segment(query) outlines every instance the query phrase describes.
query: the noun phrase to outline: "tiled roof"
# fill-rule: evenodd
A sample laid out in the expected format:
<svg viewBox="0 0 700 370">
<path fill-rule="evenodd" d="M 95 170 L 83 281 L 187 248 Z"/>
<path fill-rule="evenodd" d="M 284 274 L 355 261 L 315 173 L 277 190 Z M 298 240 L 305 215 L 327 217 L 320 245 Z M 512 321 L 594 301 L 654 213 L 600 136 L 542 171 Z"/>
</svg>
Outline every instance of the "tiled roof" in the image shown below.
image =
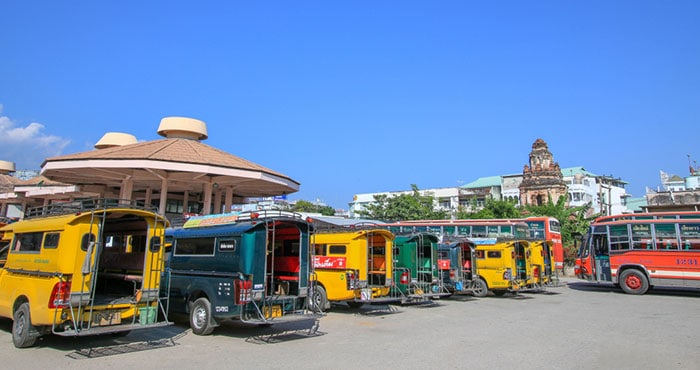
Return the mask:
<svg viewBox="0 0 700 370">
<path fill-rule="evenodd" d="M 284 178 L 289 178 L 282 174 L 244 159 L 225 152 L 195 140 L 176 138 L 170 138 L 115 147 L 94 150 L 80 153 L 48 158 L 41 167 L 50 161 L 91 160 L 113 160 L 144 159 L 184 163 L 200 164 L 239 169 L 259 171 Z"/>
<path fill-rule="evenodd" d="M 501 176 L 492 176 L 488 177 L 483 177 L 476 180 L 470 183 L 460 186 L 460 188 L 466 188 L 464 189 L 475 188 L 483 188 L 487 187 L 500 186 L 502 181 Z"/>
<path fill-rule="evenodd" d="M 598 176 L 588 171 L 583 167 L 581 166 L 577 166 L 579 167 L 573 167 L 563 168 L 561 169 L 562 175 L 566 177 L 570 177 L 575 175 L 577 174 L 581 174 L 590 177 L 596 177 Z"/>
</svg>

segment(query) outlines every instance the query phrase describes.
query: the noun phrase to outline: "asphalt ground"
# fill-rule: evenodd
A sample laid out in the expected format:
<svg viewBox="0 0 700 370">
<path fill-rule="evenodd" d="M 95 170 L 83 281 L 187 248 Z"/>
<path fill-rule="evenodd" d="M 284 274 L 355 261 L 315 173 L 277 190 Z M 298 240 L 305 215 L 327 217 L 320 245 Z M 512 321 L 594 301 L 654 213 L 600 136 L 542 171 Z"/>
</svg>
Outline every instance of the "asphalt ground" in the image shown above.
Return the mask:
<svg viewBox="0 0 700 370">
<path fill-rule="evenodd" d="M 655 289 L 642 296 L 631 296 L 612 286 L 591 284 L 566 277 L 563 285 L 543 292 L 480 298 L 457 296 L 423 305 L 409 306 L 366 305 L 357 310 L 338 304 L 321 318 L 262 327 L 236 322 L 225 323 L 208 336 L 197 336 L 183 323 L 155 330 L 135 331 L 124 337 L 105 336 L 72 338 L 46 336 L 33 348 L 17 349 L 11 344 L 11 320 L 0 319 L 0 363 L 3 369 L 179 369 L 183 368 L 232 369 L 242 368 L 281 369 L 435 368 L 514 369 L 700 369 L 700 290 L 686 291 L 678 289 Z"/>
</svg>

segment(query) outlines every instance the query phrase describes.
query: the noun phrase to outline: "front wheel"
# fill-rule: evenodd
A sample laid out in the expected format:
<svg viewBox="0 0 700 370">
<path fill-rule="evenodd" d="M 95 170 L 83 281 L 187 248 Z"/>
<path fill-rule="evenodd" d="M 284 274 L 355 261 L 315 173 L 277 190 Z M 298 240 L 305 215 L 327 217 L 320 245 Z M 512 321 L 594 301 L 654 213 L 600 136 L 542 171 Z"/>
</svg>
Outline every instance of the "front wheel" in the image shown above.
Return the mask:
<svg viewBox="0 0 700 370">
<path fill-rule="evenodd" d="M 488 292 L 488 288 L 486 283 L 483 279 L 479 278 L 478 278 L 474 281 L 473 294 L 474 296 L 479 297 L 484 297 L 486 296 Z"/>
<path fill-rule="evenodd" d="M 30 315 L 29 303 L 25 302 L 20 305 L 15 311 L 13 317 L 12 335 L 13 343 L 17 348 L 24 348 L 34 346 L 38 339 L 38 336 L 33 333 L 36 329 L 32 325 Z"/>
<path fill-rule="evenodd" d="M 620 286 L 625 293 L 639 295 L 646 293 L 649 288 L 649 283 L 647 277 L 641 271 L 633 269 L 629 269 L 622 272 L 620 276 Z"/>
<path fill-rule="evenodd" d="M 211 303 L 205 298 L 199 298 L 193 302 L 190 312 L 190 326 L 194 334 L 199 335 L 207 335 L 211 334 L 215 326 L 213 325 L 212 318 Z"/>
</svg>

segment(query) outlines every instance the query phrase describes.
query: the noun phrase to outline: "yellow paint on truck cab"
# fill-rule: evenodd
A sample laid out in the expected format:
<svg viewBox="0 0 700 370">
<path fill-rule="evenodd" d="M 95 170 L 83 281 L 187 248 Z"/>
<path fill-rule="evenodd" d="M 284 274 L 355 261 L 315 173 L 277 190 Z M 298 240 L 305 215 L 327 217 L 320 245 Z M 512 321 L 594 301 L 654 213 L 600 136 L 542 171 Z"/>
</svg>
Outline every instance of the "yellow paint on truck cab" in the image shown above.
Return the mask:
<svg viewBox="0 0 700 370">
<path fill-rule="evenodd" d="M 393 233 L 382 229 L 323 232 L 318 232 L 312 235 L 311 240 L 314 256 L 314 286 L 313 300 L 321 309 L 328 308 L 330 302 L 344 301 L 348 302 L 363 301 L 369 302 L 389 295 L 392 276 Z"/>
<path fill-rule="evenodd" d="M 547 285 L 553 283 L 553 274 L 556 272 L 552 246 L 552 242 L 550 241 L 540 240 L 542 241 L 534 241 L 530 242 L 531 261 L 532 271 L 531 270 L 532 279 L 528 281 L 528 285 L 536 286 L 537 285 Z"/>
<path fill-rule="evenodd" d="M 34 344 L 38 336 L 51 332 L 61 335 L 83 335 L 132 330 L 137 326 L 153 324 L 158 307 L 160 277 L 163 267 L 163 254 L 162 241 L 167 220 L 153 212 L 141 209 L 113 207 L 73 212 L 56 215 L 48 214 L 12 223 L 1 228 L 2 238 L 0 244 L 8 244 L 7 262 L 0 270 L 0 317 L 13 319 L 13 341 L 17 347 L 26 347 Z M 30 321 L 22 322 L 28 316 Z"/>
<path fill-rule="evenodd" d="M 524 260 L 525 255 L 519 255 L 528 253 L 528 241 L 510 240 L 507 241 L 499 241 L 489 244 L 477 244 L 475 249 L 477 274 L 486 284 L 489 290 L 498 295 L 505 293 L 507 291 L 516 291 L 521 289 L 525 284 L 525 280 L 518 277 L 518 272 L 522 270 L 522 263 L 517 263 Z M 525 263 L 525 267 L 529 265 Z"/>
</svg>

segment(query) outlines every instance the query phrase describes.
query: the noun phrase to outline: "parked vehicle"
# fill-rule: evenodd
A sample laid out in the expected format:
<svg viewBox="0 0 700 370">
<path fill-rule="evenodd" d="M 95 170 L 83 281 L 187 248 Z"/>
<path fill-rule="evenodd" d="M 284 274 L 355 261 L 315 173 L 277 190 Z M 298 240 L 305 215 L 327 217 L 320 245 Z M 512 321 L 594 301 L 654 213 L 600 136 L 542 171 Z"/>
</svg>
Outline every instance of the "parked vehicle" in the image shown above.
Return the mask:
<svg viewBox="0 0 700 370">
<path fill-rule="evenodd" d="M 311 225 L 297 213 L 277 211 L 214 215 L 189 218 L 182 228 L 168 229 L 166 233 L 168 242 L 172 244 L 172 250 L 167 269 L 167 287 L 170 299 L 169 313 L 188 315 L 193 334 L 209 335 L 222 321 L 235 319 L 250 323 L 263 324 L 309 318 L 313 313 L 308 308 L 310 265 L 309 240 Z"/>
<path fill-rule="evenodd" d="M 111 333 L 126 333 L 131 330 L 167 325 L 166 321 L 159 321 L 158 311 L 164 312 L 163 299 L 159 293 L 164 254 L 162 244 L 164 231 L 168 224 L 166 219 L 155 212 L 125 201 L 99 199 L 56 204 L 29 209 L 25 219 L 0 228 L 2 240 L 9 248 L 5 265 L 0 271 L 0 316 L 13 319 L 12 336 L 14 345 L 19 348 L 33 346 L 41 335 L 51 333 L 62 336 L 78 336 Z"/>
<path fill-rule="evenodd" d="M 588 232 L 583 238 L 575 266 L 575 273 L 579 278 L 600 283 L 608 283 L 617 285 L 627 294 L 643 294 L 655 286 L 663 286 L 689 288 L 700 288 L 700 216 L 700 212 L 651 212 L 628 215 L 601 216 L 592 223 Z"/>
<path fill-rule="evenodd" d="M 438 244 L 439 240 L 436 235 L 428 233 L 412 233 L 395 236 L 393 252 L 394 266 L 394 283 L 391 290 L 392 294 L 401 299 L 401 303 L 415 303 L 424 302 L 431 299 L 450 295 L 443 281 L 439 279 L 438 258 Z"/>
<path fill-rule="evenodd" d="M 530 241 L 531 280 L 527 281 L 527 286 L 532 289 L 542 290 L 548 287 L 559 285 L 559 279 L 553 256 L 552 242 L 545 240 Z"/>
<path fill-rule="evenodd" d="M 438 249 L 438 264 L 440 280 L 442 281 L 447 291 L 453 294 L 481 294 L 474 291 L 480 289 L 487 290 L 486 285 L 481 282 L 479 278 L 477 272 L 475 244 L 465 237 L 454 241 L 439 244 Z"/>
<path fill-rule="evenodd" d="M 353 307 L 358 307 L 365 303 L 385 303 L 400 302 L 399 298 L 389 295 L 393 279 L 393 248 L 394 234 L 384 229 L 352 229 L 340 228 L 338 229 L 318 231 L 312 235 L 313 254 L 313 292 L 312 305 L 317 310 L 329 309 L 331 302 L 344 302 Z"/>
<path fill-rule="evenodd" d="M 529 245 L 528 240 L 487 238 L 479 239 L 475 238 L 471 239 L 476 245 L 476 259 L 478 279 L 475 283 L 480 286 L 473 291 L 475 296 L 484 297 L 489 290 L 499 297 L 510 291 L 516 292 L 524 289 L 530 277 L 532 267 L 529 258 Z M 487 289 L 482 289 L 484 284 Z"/>
</svg>

